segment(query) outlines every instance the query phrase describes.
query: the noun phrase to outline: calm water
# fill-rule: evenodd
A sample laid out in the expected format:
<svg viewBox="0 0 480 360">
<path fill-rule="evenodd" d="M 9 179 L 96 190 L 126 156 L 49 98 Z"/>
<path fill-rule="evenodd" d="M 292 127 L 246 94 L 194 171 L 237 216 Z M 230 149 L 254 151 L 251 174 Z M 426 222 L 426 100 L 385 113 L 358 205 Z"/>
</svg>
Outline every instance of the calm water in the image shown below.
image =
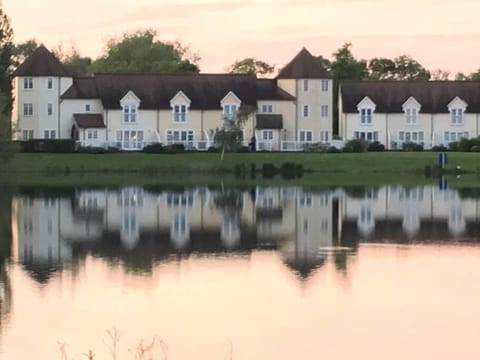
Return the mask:
<svg viewBox="0 0 480 360">
<path fill-rule="evenodd" d="M 0 194 L 1 237 L 0 242 L 0 359 L 85 359 L 89 348 L 95 353 L 95 360 L 111 359 L 112 335 L 117 332 L 116 359 L 133 359 L 141 341 L 144 347 L 153 342 L 153 359 L 429 359 L 480 359 L 480 199 L 475 189 L 443 190 L 432 187 L 403 188 L 399 187 L 319 189 L 291 187 L 213 188 L 129 188 L 24 188 Z"/>
</svg>

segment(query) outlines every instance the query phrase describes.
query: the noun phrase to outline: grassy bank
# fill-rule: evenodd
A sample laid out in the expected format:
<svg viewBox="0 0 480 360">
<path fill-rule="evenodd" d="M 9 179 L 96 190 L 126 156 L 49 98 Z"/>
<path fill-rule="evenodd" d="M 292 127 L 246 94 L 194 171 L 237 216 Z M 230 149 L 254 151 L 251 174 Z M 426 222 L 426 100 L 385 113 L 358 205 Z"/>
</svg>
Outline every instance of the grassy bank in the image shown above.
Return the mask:
<svg viewBox="0 0 480 360">
<path fill-rule="evenodd" d="M 13 160 L 3 163 L 0 172 L 0 184 L 17 185 L 113 186 L 130 184 L 139 185 L 156 185 L 160 184 L 207 185 L 229 184 L 238 185 L 262 184 L 277 185 L 292 183 L 304 186 L 323 186 L 400 184 L 405 185 L 435 184 L 438 180 L 424 177 L 425 166 L 436 164 L 438 154 L 429 152 L 411 153 L 398 152 L 392 153 L 338 154 L 270 153 L 225 154 L 225 159 L 221 162 L 219 154 L 205 153 L 159 154 L 128 153 L 114 154 L 16 154 Z M 265 179 L 260 175 L 253 177 L 248 174 L 243 178 L 234 177 L 233 172 L 235 165 L 244 164 L 249 168 L 253 163 L 258 170 L 265 164 L 272 164 L 280 168 L 285 162 L 300 164 L 307 171 L 302 178 L 287 181 L 279 176 L 272 179 Z M 449 153 L 448 169 L 452 170 L 458 166 L 468 173 L 460 178 L 449 176 L 449 184 L 472 186 L 480 184 L 480 153 Z"/>
<path fill-rule="evenodd" d="M 353 175 L 376 174 L 423 174 L 426 165 L 433 165 L 437 163 L 438 154 L 430 152 L 383 152 L 381 153 L 344 154 L 276 153 L 260 153 L 226 154 L 225 159 L 221 162 L 219 154 L 205 153 L 159 154 L 128 153 L 91 155 L 87 154 L 18 154 L 10 161 L 3 164 L 0 173 L 20 174 L 33 173 L 55 174 L 62 173 L 153 173 L 160 175 L 185 173 L 198 174 L 226 173 L 231 172 L 236 164 L 255 164 L 258 168 L 267 163 L 279 166 L 286 162 L 301 164 L 305 170 L 320 173 L 341 173 Z M 449 153 L 449 168 L 461 167 L 465 171 L 472 173 L 480 173 L 480 153 Z"/>
</svg>

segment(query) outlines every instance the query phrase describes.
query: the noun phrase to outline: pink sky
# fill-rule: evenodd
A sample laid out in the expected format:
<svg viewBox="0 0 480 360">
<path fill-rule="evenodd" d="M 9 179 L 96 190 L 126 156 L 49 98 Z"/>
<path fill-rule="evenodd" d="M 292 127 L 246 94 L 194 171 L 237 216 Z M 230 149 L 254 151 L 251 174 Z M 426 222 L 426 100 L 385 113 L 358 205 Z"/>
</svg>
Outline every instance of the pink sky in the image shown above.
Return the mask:
<svg viewBox="0 0 480 360">
<path fill-rule="evenodd" d="M 95 57 L 100 55 L 107 40 L 126 32 L 149 27 L 157 29 L 160 40 L 179 40 L 198 53 L 202 59 L 200 64 L 202 72 L 222 72 L 235 60 L 252 56 L 280 67 L 287 63 L 304 45 L 314 54 L 328 57 L 345 42 L 352 42 L 354 55 L 360 58 L 393 57 L 407 53 L 430 70 L 441 68 L 452 72 L 473 72 L 480 67 L 480 31 L 478 25 L 480 6 L 479 0 L 460 0 L 453 2 L 441 2 L 437 0 L 324 0 L 193 0 L 174 1 L 154 0 L 41 0 L 3 0 L 4 11 L 11 17 L 17 43 L 34 37 L 52 49 L 62 42 L 66 48 L 75 44 L 83 55 Z"/>
</svg>

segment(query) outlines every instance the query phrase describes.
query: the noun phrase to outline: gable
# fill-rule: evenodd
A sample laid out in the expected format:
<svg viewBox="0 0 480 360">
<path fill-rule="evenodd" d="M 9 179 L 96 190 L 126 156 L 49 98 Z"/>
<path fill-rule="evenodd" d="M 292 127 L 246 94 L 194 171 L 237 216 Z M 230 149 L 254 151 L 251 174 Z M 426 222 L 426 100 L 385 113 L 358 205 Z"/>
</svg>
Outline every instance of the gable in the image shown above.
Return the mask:
<svg viewBox="0 0 480 360">
<path fill-rule="evenodd" d="M 242 101 L 238 98 L 233 91 L 230 91 L 220 102 L 221 105 L 226 104 L 234 104 L 241 105 Z"/>
<path fill-rule="evenodd" d="M 463 100 L 460 97 L 456 96 L 447 106 L 449 110 L 454 108 L 457 109 L 459 108 L 465 110 L 468 106 L 468 104 Z"/>
<path fill-rule="evenodd" d="M 375 110 L 376 108 L 376 104 L 367 96 L 365 96 L 357 105 L 357 110 L 359 110 L 365 108 L 369 108 Z"/>
<path fill-rule="evenodd" d="M 190 105 L 191 104 L 191 100 L 188 98 L 184 92 L 180 90 L 170 101 L 170 105 L 172 106 L 176 104 L 186 105 Z"/>
<path fill-rule="evenodd" d="M 135 104 L 139 105 L 141 102 L 141 100 L 136 96 L 134 92 L 130 90 L 127 93 L 120 101 L 121 106 L 123 106 L 127 104 Z"/>
<path fill-rule="evenodd" d="M 410 96 L 402 105 L 403 112 L 406 109 L 415 109 L 420 110 L 421 108 L 421 104 L 412 96 Z"/>
</svg>

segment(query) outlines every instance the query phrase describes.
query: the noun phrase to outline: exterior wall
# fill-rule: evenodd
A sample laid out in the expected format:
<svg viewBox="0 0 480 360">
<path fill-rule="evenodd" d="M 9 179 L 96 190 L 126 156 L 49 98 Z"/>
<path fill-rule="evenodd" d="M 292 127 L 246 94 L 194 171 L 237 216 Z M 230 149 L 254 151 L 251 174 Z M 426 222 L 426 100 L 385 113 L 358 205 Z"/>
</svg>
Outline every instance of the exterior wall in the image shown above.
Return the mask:
<svg viewBox="0 0 480 360">
<path fill-rule="evenodd" d="M 297 96 L 297 81 L 294 79 L 278 79 L 277 82 L 277 86 L 291 95 L 295 97 Z"/>
<path fill-rule="evenodd" d="M 321 142 L 320 131 L 328 131 L 328 139 L 331 140 L 333 128 L 333 81 L 328 79 L 328 91 L 322 91 L 322 79 L 298 79 L 297 82 L 297 116 L 298 120 L 297 125 L 297 140 L 298 138 L 298 130 L 313 130 L 313 142 Z M 326 117 L 321 117 L 321 105 L 328 105 L 328 113 Z M 304 116 L 304 107 L 306 104 L 309 108 L 309 113 L 307 117 Z M 308 80 L 308 90 L 304 90 L 304 80 Z"/>
<path fill-rule="evenodd" d="M 123 120 L 123 113 L 121 109 L 116 110 L 108 110 L 108 119 L 106 115 L 107 139 L 114 142 L 117 140 L 117 131 L 126 131 L 124 130 L 133 131 L 143 131 L 143 141 L 157 141 L 158 139 L 156 134 L 157 126 L 157 110 L 145 110 L 139 109 L 135 123 L 125 123 Z"/>
<path fill-rule="evenodd" d="M 444 132 L 450 132 L 461 133 L 468 132 L 470 138 L 479 136 L 478 129 L 478 121 L 479 115 L 468 113 L 464 115 L 464 125 L 452 125 L 451 122 L 450 114 L 446 113 L 442 114 L 433 114 L 419 113 L 417 117 L 417 124 L 413 125 L 407 124 L 404 113 L 378 113 L 374 112 L 372 118 L 372 124 L 361 124 L 360 119 L 360 115 L 357 111 L 356 113 L 341 113 L 339 117 L 341 122 L 340 126 L 341 132 L 340 136 L 346 140 L 355 139 L 354 135 L 355 131 L 377 131 L 379 136 L 378 141 L 387 146 L 387 149 L 395 149 L 395 144 L 401 149 L 402 142 L 399 138 L 399 132 L 424 132 L 424 146 L 427 148 L 438 145 L 443 145 L 448 146 L 449 141 L 444 140 Z"/>
<path fill-rule="evenodd" d="M 63 138 L 71 138 L 71 130 L 74 123 L 74 118 L 73 114 L 79 113 L 89 113 L 104 114 L 104 111 L 102 103 L 99 99 L 66 99 L 61 102 L 60 109 L 60 114 L 62 125 L 62 132 Z M 96 129 L 99 130 L 99 135 L 101 135 L 98 140 L 104 142 L 106 139 L 106 129 Z M 84 140 L 84 129 L 80 129 L 79 140 Z M 88 112 L 85 109 L 85 105 L 90 104 L 90 111 Z"/>
</svg>

